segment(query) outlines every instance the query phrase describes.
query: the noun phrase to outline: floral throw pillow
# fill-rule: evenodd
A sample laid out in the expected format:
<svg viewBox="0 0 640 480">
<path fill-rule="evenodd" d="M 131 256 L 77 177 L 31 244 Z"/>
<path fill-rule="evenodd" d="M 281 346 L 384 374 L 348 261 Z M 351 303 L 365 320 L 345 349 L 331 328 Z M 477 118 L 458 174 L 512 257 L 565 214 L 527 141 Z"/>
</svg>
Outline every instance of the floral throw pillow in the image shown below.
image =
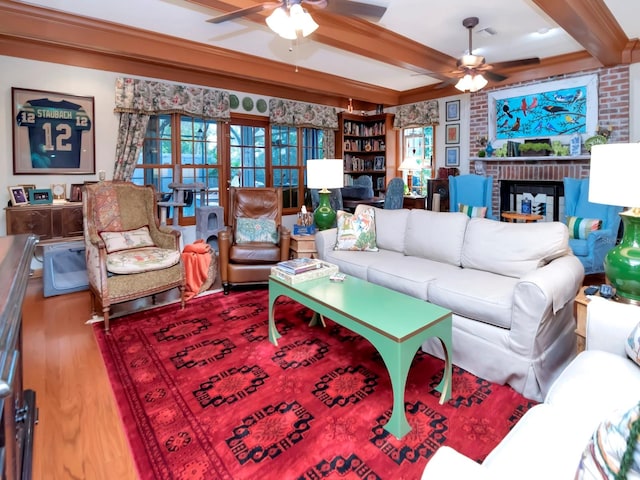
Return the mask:
<svg viewBox="0 0 640 480">
<path fill-rule="evenodd" d="M 626 342 L 625 346 L 625 350 L 630 359 L 639 365 L 640 365 L 640 324 L 636 325 L 629 335 Z"/>
<path fill-rule="evenodd" d="M 137 229 L 126 231 L 104 231 L 99 234 L 105 244 L 107 252 L 110 253 L 127 250 L 146 247 L 153 247 L 155 245 L 150 235 L 148 226 L 144 226 Z"/>
<path fill-rule="evenodd" d="M 482 207 L 466 205 L 461 203 L 459 205 L 459 212 L 461 212 L 472 218 L 477 217 L 482 218 L 486 218 L 487 207 Z"/>
<path fill-rule="evenodd" d="M 569 231 L 570 238 L 577 239 L 587 239 L 591 232 L 602 229 L 602 220 L 599 219 L 583 218 L 572 216 L 567 216 L 566 220 Z"/>
<path fill-rule="evenodd" d="M 257 242 L 264 243 L 269 243 L 278 244 L 278 238 L 277 227 L 274 220 L 265 218 L 247 218 L 241 217 L 236 219 L 236 226 L 235 239 L 236 243 L 241 244 Z"/>
<path fill-rule="evenodd" d="M 366 251 L 379 251 L 376 242 L 375 219 L 375 210 L 373 206 L 359 205 L 353 214 L 340 210 L 337 213 L 337 240 L 334 249 L 339 250 Z"/>
</svg>

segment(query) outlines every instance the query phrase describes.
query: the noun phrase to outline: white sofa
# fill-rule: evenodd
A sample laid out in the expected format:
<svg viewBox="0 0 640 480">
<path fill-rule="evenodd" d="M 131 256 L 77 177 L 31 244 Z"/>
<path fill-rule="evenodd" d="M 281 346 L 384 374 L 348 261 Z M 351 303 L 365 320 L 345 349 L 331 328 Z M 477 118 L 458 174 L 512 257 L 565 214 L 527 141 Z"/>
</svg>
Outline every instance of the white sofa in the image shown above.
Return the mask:
<svg viewBox="0 0 640 480">
<path fill-rule="evenodd" d="M 477 463 L 448 446 L 441 446 L 429 461 L 422 475 L 422 480 L 467 479 L 574 480 L 581 456 L 593 433 L 602 421 L 616 417 L 616 413 L 630 409 L 640 401 L 640 367 L 625 354 L 625 342 L 630 332 L 640 321 L 640 307 L 615 303 L 596 297 L 587 306 L 587 331 L 586 350 L 578 355 L 561 374 L 551 387 L 544 402 L 531 408 L 481 464 Z"/>
<path fill-rule="evenodd" d="M 321 259 L 338 265 L 343 272 L 453 310 L 453 360 L 455 364 L 485 379 L 502 384 L 508 384 L 528 398 L 541 401 L 553 381 L 575 354 L 573 301 L 584 276 L 584 268 L 568 247 L 568 231 L 565 225 L 558 222 L 515 224 L 477 218 L 471 219 L 461 213 L 445 213 L 422 210 L 394 210 L 374 209 L 378 252 L 333 250 L 336 243 L 336 228 L 316 233 L 316 246 Z M 443 358 L 442 346 L 436 338 L 422 345 L 425 351 Z M 398 315 L 402 315 L 402 306 L 398 304 Z"/>
</svg>

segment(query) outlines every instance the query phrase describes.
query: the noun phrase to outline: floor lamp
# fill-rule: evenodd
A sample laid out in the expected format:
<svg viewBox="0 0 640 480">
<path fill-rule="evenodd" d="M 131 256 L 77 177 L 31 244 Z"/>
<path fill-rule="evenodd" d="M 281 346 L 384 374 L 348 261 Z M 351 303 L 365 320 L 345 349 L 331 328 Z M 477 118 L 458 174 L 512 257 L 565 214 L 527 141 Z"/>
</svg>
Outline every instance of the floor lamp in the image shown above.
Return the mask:
<svg viewBox="0 0 640 480">
<path fill-rule="evenodd" d="M 605 257 L 604 265 L 606 277 L 616 289 L 616 298 L 623 302 L 640 304 L 640 189 L 637 182 L 640 177 L 640 143 L 609 144 L 594 145 L 591 150 L 590 178 L 589 183 L 589 201 L 601 204 L 631 207 L 620 213 L 624 228 L 623 237 L 620 244 L 611 249 Z"/>
<path fill-rule="evenodd" d="M 307 187 L 311 189 L 320 189 L 319 193 L 320 201 L 314 213 L 314 222 L 319 230 L 325 230 L 333 227 L 336 217 L 336 212 L 332 208 L 330 202 L 330 189 L 338 188 L 342 188 L 344 184 L 343 163 L 342 159 L 316 159 L 307 161 Z"/>
</svg>

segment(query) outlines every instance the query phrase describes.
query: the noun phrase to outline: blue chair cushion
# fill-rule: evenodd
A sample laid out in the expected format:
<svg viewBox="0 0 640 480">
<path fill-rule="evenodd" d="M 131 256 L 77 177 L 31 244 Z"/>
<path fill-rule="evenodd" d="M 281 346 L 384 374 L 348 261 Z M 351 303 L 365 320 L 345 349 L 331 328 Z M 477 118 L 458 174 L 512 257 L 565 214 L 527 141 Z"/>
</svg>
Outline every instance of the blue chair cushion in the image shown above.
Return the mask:
<svg viewBox="0 0 640 480">
<path fill-rule="evenodd" d="M 590 253 L 588 247 L 586 239 L 579 239 L 569 238 L 569 247 L 573 250 L 574 255 L 579 256 L 589 256 Z"/>
</svg>

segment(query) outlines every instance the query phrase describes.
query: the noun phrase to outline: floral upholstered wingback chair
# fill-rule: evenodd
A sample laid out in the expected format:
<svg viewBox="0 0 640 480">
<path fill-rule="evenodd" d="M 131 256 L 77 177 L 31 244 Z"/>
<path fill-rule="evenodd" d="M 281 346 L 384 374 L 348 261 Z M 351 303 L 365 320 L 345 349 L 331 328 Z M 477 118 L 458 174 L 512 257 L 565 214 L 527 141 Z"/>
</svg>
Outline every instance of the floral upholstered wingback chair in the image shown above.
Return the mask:
<svg viewBox="0 0 640 480">
<path fill-rule="evenodd" d="M 185 278 L 180 253 L 179 232 L 168 227 L 160 227 L 157 212 L 155 190 L 150 186 L 141 187 L 129 182 L 107 182 L 86 185 L 83 197 L 83 215 L 86 261 L 94 315 L 96 311 L 96 304 L 100 305 L 104 320 L 105 330 L 109 331 L 109 315 L 111 305 L 157 294 L 178 287 L 183 307 Z"/>
</svg>

